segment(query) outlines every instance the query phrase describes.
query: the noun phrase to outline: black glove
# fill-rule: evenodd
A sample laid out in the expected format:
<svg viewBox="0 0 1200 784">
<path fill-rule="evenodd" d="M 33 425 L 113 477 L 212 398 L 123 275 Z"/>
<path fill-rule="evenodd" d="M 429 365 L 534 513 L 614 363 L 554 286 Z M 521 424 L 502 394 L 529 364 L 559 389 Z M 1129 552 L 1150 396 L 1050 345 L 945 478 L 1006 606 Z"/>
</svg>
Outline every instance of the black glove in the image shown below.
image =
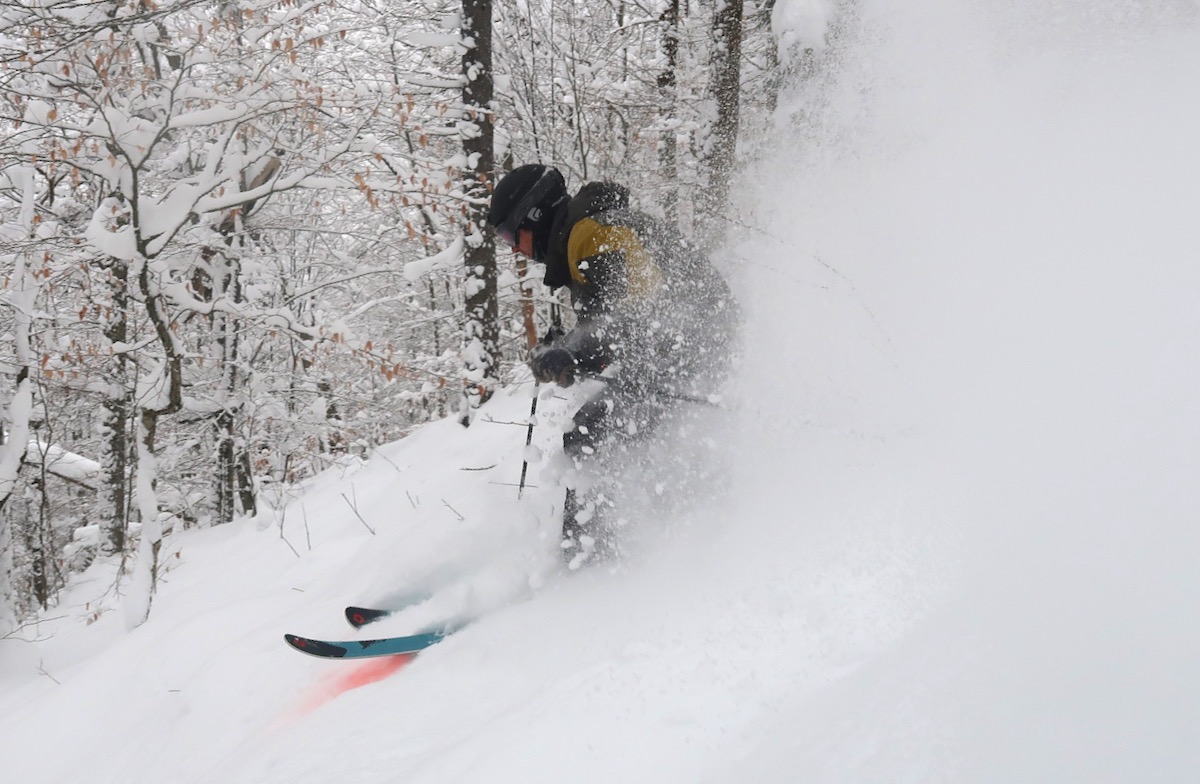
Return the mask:
<svg viewBox="0 0 1200 784">
<path fill-rule="evenodd" d="M 570 351 L 560 348 L 543 346 L 539 345 L 531 351 L 529 365 L 536 380 L 542 383 L 555 383 L 562 387 L 568 387 L 574 384 L 577 361 Z"/>
</svg>

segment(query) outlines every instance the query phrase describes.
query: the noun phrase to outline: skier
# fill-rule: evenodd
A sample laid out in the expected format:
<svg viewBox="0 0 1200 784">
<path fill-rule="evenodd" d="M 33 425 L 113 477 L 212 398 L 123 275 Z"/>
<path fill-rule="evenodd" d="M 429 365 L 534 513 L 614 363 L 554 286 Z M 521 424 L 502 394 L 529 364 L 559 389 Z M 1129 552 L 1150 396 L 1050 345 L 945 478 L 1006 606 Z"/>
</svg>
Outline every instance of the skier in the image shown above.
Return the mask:
<svg viewBox="0 0 1200 784">
<path fill-rule="evenodd" d="M 501 179 L 492 196 L 488 220 L 499 238 L 515 251 L 545 265 L 544 283 L 553 290 L 567 286 L 576 318 L 576 326 L 564 333 L 551 331 L 530 353 L 529 364 L 536 380 L 569 388 L 579 377 L 601 377 L 605 382 L 601 392 L 576 412 L 572 428 L 563 436 L 563 448 L 583 477 L 565 495 L 562 548 L 572 569 L 594 557 L 615 551 L 603 510 L 613 502 L 614 455 L 627 454 L 632 443 L 644 442 L 673 408 L 715 392 L 729 366 L 736 339 L 738 311 L 728 287 L 703 253 L 689 243 L 676 228 L 630 208 L 628 189 L 605 181 L 588 183 L 572 198 L 559 170 L 533 163 L 515 169 Z"/>
</svg>

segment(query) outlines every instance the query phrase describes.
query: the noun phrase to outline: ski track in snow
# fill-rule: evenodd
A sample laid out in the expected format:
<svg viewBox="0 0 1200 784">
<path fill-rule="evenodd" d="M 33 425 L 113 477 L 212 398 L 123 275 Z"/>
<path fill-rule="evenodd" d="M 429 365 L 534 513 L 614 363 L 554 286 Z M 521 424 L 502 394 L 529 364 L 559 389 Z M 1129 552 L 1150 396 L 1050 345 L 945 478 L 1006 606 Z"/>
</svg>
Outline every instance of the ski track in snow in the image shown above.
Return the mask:
<svg viewBox="0 0 1200 784">
<path fill-rule="evenodd" d="M 0 643 L 0 756 L 6 780 L 29 782 L 284 782 L 304 778 L 383 782 L 877 782 L 1192 781 L 1200 765 L 1198 514 L 1200 510 L 1200 308 L 1196 224 L 1200 198 L 1200 7 L 1191 1 L 1055 0 L 895 4 L 866 0 L 835 78 L 793 85 L 782 95 L 778 139 L 766 147 L 741 196 L 755 226 L 725 258 L 747 313 L 745 357 L 729 395 L 733 413 L 705 411 L 679 448 L 690 462 L 675 478 L 699 503 L 672 510 L 652 494 L 627 533 L 627 558 L 564 578 L 553 552 L 558 505 L 545 464 L 534 465 L 524 498 L 515 497 L 524 440 L 528 385 L 499 394 L 470 429 L 439 421 L 372 457 L 328 471 L 259 519 L 172 538 L 163 583 L 148 624 L 126 630 L 110 567 L 94 566 L 41 622 Z M 327 663 L 287 650 L 283 632 L 333 638 L 406 634 L 454 614 L 481 619 L 409 662 Z M 343 605 L 394 606 L 427 587 L 432 598 L 356 633 L 343 622 Z M 571 395 L 544 395 L 535 446 L 553 455 Z"/>
</svg>

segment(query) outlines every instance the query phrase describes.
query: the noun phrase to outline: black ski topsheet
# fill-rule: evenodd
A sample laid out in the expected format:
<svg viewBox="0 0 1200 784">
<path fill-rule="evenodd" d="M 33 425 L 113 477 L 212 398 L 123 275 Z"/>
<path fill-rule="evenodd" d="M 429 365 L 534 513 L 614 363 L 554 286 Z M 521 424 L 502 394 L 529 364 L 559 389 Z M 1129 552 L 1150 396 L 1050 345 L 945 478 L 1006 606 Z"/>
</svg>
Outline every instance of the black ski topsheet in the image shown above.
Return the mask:
<svg viewBox="0 0 1200 784">
<path fill-rule="evenodd" d="M 345 608 L 345 616 L 350 625 L 357 629 L 391 615 L 394 611 L 351 606 Z"/>
<path fill-rule="evenodd" d="M 434 594 L 430 591 L 424 590 L 418 590 L 386 603 L 391 605 L 390 609 L 382 609 L 354 606 L 347 606 L 344 611 L 345 617 L 349 624 L 357 629 L 370 624 L 406 609 L 422 604 L 430 600 Z"/>
<path fill-rule="evenodd" d="M 347 648 L 337 644 L 290 634 L 284 634 L 285 641 L 295 649 L 308 654 L 324 658 L 344 658 L 347 653 Z"/>
</svg>

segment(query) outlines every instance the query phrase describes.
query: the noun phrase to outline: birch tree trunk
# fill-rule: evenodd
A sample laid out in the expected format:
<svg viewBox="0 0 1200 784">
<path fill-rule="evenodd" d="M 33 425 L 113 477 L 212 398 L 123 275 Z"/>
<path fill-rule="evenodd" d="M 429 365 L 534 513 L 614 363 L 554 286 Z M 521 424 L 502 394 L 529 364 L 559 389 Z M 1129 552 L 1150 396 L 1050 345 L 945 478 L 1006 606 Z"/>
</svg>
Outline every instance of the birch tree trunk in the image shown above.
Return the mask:
<svg viewBox="0 0 1200 784">
<path fill-rule="evenodd" d="M 30 342 L 30 333 L 37 290 L 30 268 L 30 257 L 34 235 L 35 196 L 33 171 L 28 168 L 10 175 L 15 182 L 24 179 L 22 202 L 18 224 L 25 235 L 19 244 L 14 261 L 12 294 L 9 301 L 13 310 L 13 339 L 16 357 L 16 385 L 13 398 L 8 407 L 9 435 L 7 442 L 0 446 L 0 513 L 18 485 L 18 474 L 25 461 L 30 432 L 30 420 L 33 402 L 32 381 L 30 377 L 33 360 Z"/>
<path fill-rule="evenodd" d="M 15 255 L 12 290 L 9 302 L 12 308 L 16 367 L 16 384 L 13 396 L 7 407 L 8 439 L 0 438 L 0 605 L 0 633 L 5 624 L 11 625 L 15 617 L 15 590 L 11 582 L 13 571 L 11 559 L 14 536 L 11 527 L 11 516 L 4 514 L 6 506 L 18 488 L 20 471 L 25 462 L 30 435 L 30 421 L 33 405 L 32 370 L 33 360 L 30 342 L 30 333 L 37 292 L 30 266 L 30 252 L 22 241 Z M 34 237 L 34 176 L 32 170 L 24 169 L 9 175 L 17 183 L 24 174 L 23 196 L 18 224 L 26 235 L 22 240 L 30 240 Z"/>
</svg>

